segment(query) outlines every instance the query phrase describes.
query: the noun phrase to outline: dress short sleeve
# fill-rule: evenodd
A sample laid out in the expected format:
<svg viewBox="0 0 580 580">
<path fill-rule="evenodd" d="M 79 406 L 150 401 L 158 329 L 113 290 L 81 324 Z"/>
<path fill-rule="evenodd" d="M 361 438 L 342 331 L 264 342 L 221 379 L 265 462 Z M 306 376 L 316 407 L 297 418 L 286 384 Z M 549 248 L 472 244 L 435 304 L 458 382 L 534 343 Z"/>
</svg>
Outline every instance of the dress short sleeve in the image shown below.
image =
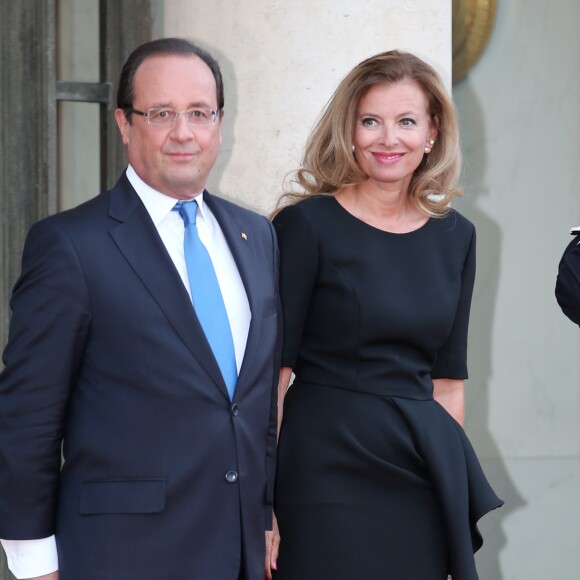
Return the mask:
<svg viewBox="0 0 580 580">
<path fill-rule="evenodd" d="M 298 355 L 303 329 L 309 306 L 310 300 L 317 276 L 319 265 L 319 246 L 315 229 L 298 203 L 283 209 L 275 217 L 273 221 L 277 234 L 280 253 L 280 288 L 284 325 L 284 334 L 282 360 L 282 366 L 294 368 Z"/>
<path fill-rule="evenodd" d="M 461 273 L 461 287 L 459 300 L 452 328 L 448 338 L 438 354 L 436 363 L 431 373 L 433 379 L 442 378 L 459 380 L 468 378 L 467 359 L 467 342 L 470 311 L 475 278 L 476 260 L 476 237 L 475 228 L 471 226 L 471 238 L 468 244 L 468 249 Z"/>
</svg>

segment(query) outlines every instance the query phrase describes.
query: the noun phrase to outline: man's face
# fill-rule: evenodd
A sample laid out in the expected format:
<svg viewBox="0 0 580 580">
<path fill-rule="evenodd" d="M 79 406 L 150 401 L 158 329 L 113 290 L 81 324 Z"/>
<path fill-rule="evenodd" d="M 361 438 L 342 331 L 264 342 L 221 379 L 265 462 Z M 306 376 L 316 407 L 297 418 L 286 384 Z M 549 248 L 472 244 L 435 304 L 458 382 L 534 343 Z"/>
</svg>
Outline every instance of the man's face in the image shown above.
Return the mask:
<svg viewBox="0 0 580 580">
<path fill-rule="evenodd" d="M 178 115 L 175 123 L 168 126 L 150 125 L 147 118 L 133 113 L 131 117 L 133 124 L 129 124 L 122 109 L 117 109 L 115 115 L 126 150 L 127 159 L 142 180 L 155 189 L 171 197 L 182 199 L 192 198 L 203 190 L 218 153 L 221 140 L 220 128 L 221 118 L 216 119 L 215 123 L 203 126 L 192 126 L 183 114 Z M 135 73 L 133 87 L 134 99 L 133 108 L 142 111 L 161 106 L 181 111 L 194 107 L 217 110 L 216 82 L 210 69 L 198 56 L 180 55 L 151 56 L 144 60 Z"/>
</svg>

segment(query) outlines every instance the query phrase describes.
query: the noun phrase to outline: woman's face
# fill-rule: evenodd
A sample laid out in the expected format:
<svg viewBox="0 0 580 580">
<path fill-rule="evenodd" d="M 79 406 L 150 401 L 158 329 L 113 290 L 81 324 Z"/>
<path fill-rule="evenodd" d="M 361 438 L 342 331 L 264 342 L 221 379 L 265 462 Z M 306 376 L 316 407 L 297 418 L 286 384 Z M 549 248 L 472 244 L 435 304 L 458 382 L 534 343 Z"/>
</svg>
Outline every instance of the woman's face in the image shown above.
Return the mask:
<svg viewBox="0 0 580 580">
<path fill-rule="evenodd" d="M 432 147 L 428 141 L 436 139 L 437 132 L 428 114 L 427 100 L 421 88 L 415 81 L 406 80 L 391 85 L 381 84 L 373 86 L 361 99 L 358 107 L 354 140 L 356 160 L 371 181 L 402 186 L 407 189 L 413 173 L 422 161 L 426 146 Z"/>
</svg>

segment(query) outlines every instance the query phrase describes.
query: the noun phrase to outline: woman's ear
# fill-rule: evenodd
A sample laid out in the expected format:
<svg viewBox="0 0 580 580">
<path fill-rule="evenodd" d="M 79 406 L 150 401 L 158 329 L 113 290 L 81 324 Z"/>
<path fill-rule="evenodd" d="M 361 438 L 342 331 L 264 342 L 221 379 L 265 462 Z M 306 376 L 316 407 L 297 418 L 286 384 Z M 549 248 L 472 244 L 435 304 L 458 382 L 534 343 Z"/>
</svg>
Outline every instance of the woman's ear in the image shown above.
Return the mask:
<svg viewBox="0 0 580 580">
<path fill-rule="evenodd" d="M 439 131 L 439 120 L 437 116 L 434 116 L 431 121 L 430 125 L 429 138 L 430 141 L 436 141 Z"/>
</svg>

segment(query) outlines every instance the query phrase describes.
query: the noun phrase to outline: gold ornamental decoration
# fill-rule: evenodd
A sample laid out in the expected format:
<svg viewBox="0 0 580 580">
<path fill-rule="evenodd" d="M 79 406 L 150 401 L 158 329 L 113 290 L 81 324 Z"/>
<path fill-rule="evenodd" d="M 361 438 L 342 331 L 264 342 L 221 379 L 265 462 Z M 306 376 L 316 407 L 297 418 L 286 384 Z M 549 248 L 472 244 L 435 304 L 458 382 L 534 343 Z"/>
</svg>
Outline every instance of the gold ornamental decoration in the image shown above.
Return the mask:
<svg viewBox="0 0 580 580">
<path fill-rule="evenodd" d="M 496 11 L 496 0 L 452 0 L 452 48 L 453 52 L 452 73 L 454 84 L 463 79 L 481 55 L 488 42 L 494 23 Z"/>
</svg>

